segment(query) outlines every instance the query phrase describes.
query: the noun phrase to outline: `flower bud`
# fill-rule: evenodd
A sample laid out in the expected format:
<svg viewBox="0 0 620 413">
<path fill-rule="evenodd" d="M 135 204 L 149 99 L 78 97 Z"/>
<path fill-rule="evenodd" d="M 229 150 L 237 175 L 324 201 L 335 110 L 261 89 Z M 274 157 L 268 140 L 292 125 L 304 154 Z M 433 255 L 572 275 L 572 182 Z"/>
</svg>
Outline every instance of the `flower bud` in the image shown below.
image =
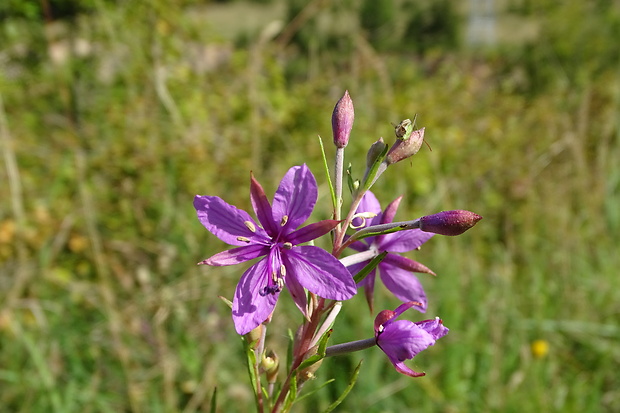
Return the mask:
<svg viewBox="0 0 620 413">
<path fill-rule="evenodd" d="M 419 229 L 426 232 L 430 232 L 443 235 L 452 236 L 460 235 L 461 234 L 475 225 L 478 221 L 482 219 L 482 216 L 466 210 L 452 210 L 450 211 L 445 211 L 428 216 L 421 217 L 419 220 Z"/>
<path fill-rule="evenodd" d="M 394 311 L 390 310 L 381 310 L 376 317 L 374 322 L 374 326 L 375 334 L 377 334 L 383 331 L 383 324 L 397 315 Z"/>
<path fill-rule="evenodd" d="M 409 138 L 405 140 L 401 139 L 397 139 L 393 146 L 390 149 L 386 157 L 386 163 L 389 165 L 408 158 L 416 154 L 421 147 L 424 140 L 424 133 L 425 127 L 412 132 Z"/>
<path fill-rule="evenodd" d="M 343 148 L 347 146 L 354 119 L 354 110 L 353 103 L 347 90 L 345 93 L 335 106 L 332 116 L 332 126 L 334 143 L 337 148 Z"/>
<path fill-rule="evenodd" d="M 373 143 L 369 149 L 367 153 L 366 160 L 366 164 L 367 168 L 371 168 L 381 155 L 384 151 L 387 145 L 384 142 L 382 137 L 380 139 Z"/>
<path fill-rule="evenodd" d="M 266 355 L 262 357 L 261 366 L 264 370 L 268 381 L 268 383 L 275 383 L 277 379 L 279 364 L 279 358 L 275 352 L 271 351 Z"/>
</svg>

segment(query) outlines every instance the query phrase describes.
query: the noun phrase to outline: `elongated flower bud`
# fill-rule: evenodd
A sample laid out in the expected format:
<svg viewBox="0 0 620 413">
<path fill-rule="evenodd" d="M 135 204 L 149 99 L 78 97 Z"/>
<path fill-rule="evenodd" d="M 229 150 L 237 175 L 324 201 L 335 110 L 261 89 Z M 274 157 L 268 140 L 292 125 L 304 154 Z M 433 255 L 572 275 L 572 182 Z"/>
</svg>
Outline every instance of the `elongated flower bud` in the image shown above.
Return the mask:
<svg viewBox="0 0 620 413">
<path fill-rule="evenodd" d="M 397 139 L 393 146 L 390 149 L 386 157 L 386 163 L 389 165 L 408 158 L 416 154 L 421 147 L 424 140 L 424 133 L 425 127 L 412 132 L 408 139 L 404 140 L 402 139 Z"/>
<path fill-rule="evenodd" d="M 275 383 L 277 379 L 279 364 L 279 358 L 274 351 L 270 351 L 268 354 L 264 355 L 261 362 L 261 366 L 264 370 L 267 377 L 268 383 Z"/>
<path fill-rule="evenodd" d="M 337 148 L 343 148 L 347 146 L 354 119 L 354 110 L 353 103 L 347 90 L 345 93 L 335 106 L 332 116 L 332 126 L 334 143 Z"/>
<path fill-rule="evenodd" d="M 460 235 L 461 234 L 475 225 L 478 221 L 482 219 L 482 216 L 466 210 L 452 210 L 450 211 L 445 211 L 428 216 L 421 217 L 419 220 L 419 229 L 426 232 L 430 232 L 443 235 L 452 236 Z"/>
<path fill-rule="evenodd" d="M 367 153 L 366 160 L 366 164 L 367 168 L 371 168 L 376 161 L 381 160 L 377 158 L 379 158 L 383 153 L 387 146 L 384 142 L 382 137 L 380 139 L 373 143 L 369 149 Z"/>
</svg>

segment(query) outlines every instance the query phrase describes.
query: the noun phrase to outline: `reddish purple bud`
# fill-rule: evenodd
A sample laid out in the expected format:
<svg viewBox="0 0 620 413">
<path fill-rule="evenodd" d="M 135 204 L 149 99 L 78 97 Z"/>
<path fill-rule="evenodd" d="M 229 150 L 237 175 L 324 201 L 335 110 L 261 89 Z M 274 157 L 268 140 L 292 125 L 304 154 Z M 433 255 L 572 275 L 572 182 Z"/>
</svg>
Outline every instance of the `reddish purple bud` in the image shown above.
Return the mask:
<svg viewBox="0 0 620 413">
<path fill-rule="evenodd" d="M 354 110 L 353 103 L 347 90 L 341 99 L 337 102 L 332 115 L 332 126 L 334 142 L 337 148 L 344 148 L 348 143 L 354 120 Z"/>
<path fill-rule="evenodd" d="M 448 236 L 455 236 L 461 234 L 475 225 L 478 221 L 482 219 L 482 216 L 466 210 L 452 210 L 450 211 L 445 211 L 420 218 L 419 223 L 420 230 Z"/>
<path fill-rule="evenodd" d="M 393 318 L 397 315 L 394 311 L 390 310 L 381 310 L 376 317 L 374 322 L 374 326 L 375 334 L 377 334 L 383 331 L 383 325 L 389 320 Z"/>
<path fill-rule="evenodd" d="M 406 140 L 398 139 L 390 149 L 386 157 L 386 163 L 389 165 L 408 158 L 416 154 L 421 147 L 424 140 L 424 133 L 425 127 L 412 132 L 410 137 Z"/>
</svg>

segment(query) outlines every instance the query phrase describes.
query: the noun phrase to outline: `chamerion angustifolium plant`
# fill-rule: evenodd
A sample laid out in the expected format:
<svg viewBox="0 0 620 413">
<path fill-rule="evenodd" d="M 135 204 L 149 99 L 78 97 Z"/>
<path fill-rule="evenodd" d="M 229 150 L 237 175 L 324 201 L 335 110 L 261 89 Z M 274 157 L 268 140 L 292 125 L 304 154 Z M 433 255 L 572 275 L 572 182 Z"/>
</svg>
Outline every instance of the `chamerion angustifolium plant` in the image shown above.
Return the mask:
<svg viewBox="0 0 620 413">
<path fill-rule="evenodd" d="M 344 153 L 350 137 L 354 120 L 353 103 L 347 91 L 337 103 L 332 114 L 333 141 L 336 149 L 333 183 L 327 172 L 331 198 L 332 219 L 303 225 L 309 218 L 318 198 L 318 187 L 315 177 L 306 165 L 293 166 L 284 174 L 271 203 L 255 176 L 250 178 L 250 199 L 256 218 L 214 195 L 195 196 L 194 205 L 199 221 L 214 235 L 234 248 L 218 253 L 198 263 L 211 266 L 228 266 L 258 259 L 242 273 L 231 302 L 223 299 L 231 307 L 233 324 L 238 334 L 243 337 L 257 412 L 289 412 L 307 380 L 313 378 L 323 359 L 376 346 L 383 351 L 398 372 L 413 377 L 425 375 L 409 369 L 404 363 L 448 333 L 440 318 L 416 322 L 397 319 L 410 307 L 425 313 L 428 300 L 420 282 L 413 273 L 435 274 L 428 267 L 401 254 L 418 249 L 435 234 L 458 235 L 475 225 L 482 217 L 472 212 L 461 210 L 445 211 L 412 220 L 394 222 L 402 196 L 395 199 L 382 211 L 379 201 L 370 189 L 389 167 L 416 154 L 423 143 L 424 129 L 415 130 L 412 121 L 404 120 L 395 128 L 396 140 L 390 147 L 381 138 L 370 145 L 365 162 L 366 170 L 362 179 L 348 182 L 350 197 L 348 213 L 342 214 L 343 197 Z M 387 288 L 402 304 L 394 310 L 379 311 L 374 323 L 374 336 L 369 322 L 369 338 L 328 346 L 334 322 L 346 303 L 360 288 L 364 289 L 369 307 L 373 311 L 373 294 L 377 273 Z M 280 373 L 280 360 L 267 344 L 267 329 L 273 317 L 277 317 L 276 303 L 285 287 L 304 317 L 302 323 L 291 337 L 292 357 L 284 375 Z M 311 241 L 330 234 L 331 251 L 312 245 Z M 356 380 L 361 364 L 354 371 L 347 392 Z M 288 336 L 281 332 L 269 338 Z"/>
</svg>

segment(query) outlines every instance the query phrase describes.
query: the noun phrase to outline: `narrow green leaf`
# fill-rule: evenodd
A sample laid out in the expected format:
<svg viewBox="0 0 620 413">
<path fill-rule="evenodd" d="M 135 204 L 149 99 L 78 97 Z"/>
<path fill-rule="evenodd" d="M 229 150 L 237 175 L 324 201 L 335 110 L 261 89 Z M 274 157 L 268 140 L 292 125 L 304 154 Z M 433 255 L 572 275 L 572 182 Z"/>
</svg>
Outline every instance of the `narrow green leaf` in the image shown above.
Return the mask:
<svg viewBox="0 0 620 413">
<path fill-rule="evenodd" d="M 214 387 L 214 388 L 210 404 L 210 413 L 216 413 L 217 403 L 217 387 Z"/>
<path fill-rule="evenodd" d="M 346 170 L 347 182 L 348 187 L 351 194 L 353 194 L 356 190 L 359 185 L 359 183 L 354 181 L 352 175 L 352 165 L 350 162 Z"/>
<path fill-rule="evenodd" d="M 362 281 L 372 270 L 376 268 L 379 263 L 383 260 L 388 253 L 387 251 L 383 251 L 383 252 L 376 256 L 361 270 L 354 276 L 354 280 L 356 284 Z"/>
<path fill-rule="evenodd" d="M 311 356 L 306 359 L 297 367 L 296 372 L 301 371 L 309 367 L 323 359 L 325 356 L 325 350 L 327 347 L 327 343 L 333 331 L 332 329 L 328 329 L 323 335 L 320 340 L 318 345 L 317 354 Z"/>
<path fill-rule="evenodd" d="M 323 335 L 319 341 L 319 345 L 318 347 L 317 354 L 320 354 L 323 358 L 325 355 L 325 351 L 327 347 L 327 343 L 333 332 L 333 329 L 329 328 Z"/>
<path fill-rule="evenodd" d="M 368 170 L 368 172 L 364 178 L 363 184 L 362 189 L 363 187 L 364 192 L 370 189 L 370 188 L 374 182 L 380 166 L 383 162 L 388 151 L 388 145 L 386 145 L 381 153 L 374 161 L 372 165 Z"/>
<path fill-rule="evenodd" d="M 286 412 L 290 410 L 293 404 L 296 400 L 297 392 L 297 381 L 296 374 L 293 374 L 290 381 L 289 391 L 286 397 L 284 404 L 283 411 Z"/>
<path fill-rule="evenodd" d="M 328 413 L 332 411 L 342 403 L 354 386 L 358 378 L 361 367 L 363 360 L 361 360 L 357 366 L 351 377 L 347 386 L 344 391 L 339 398 L 328 407 L 323 413 Z"/>
<path fill-rule="evenodd" d="M 319 142 L 326 175 L 327 180 L 329 187 L 330 192 L 334 211 L 336 211 L 339 206 L 337 205 L 337 201 L 334 187 L 330 176 L 328 164 L 322 139 L 319 135 Z"/>
<path fill-rule="evenodd" d="M 293 356 L 294 336 L 294 335 L 291 329 L 287 329 L 288 337 L 287 355 L 286 366 L 291 366 L 292 364 Z"/>
<path fill-rule="evenodd" d="M 323 359 L 325 357 L 318 354 L 316 354 L 311 356 L 306 359 L 301 363 L 300 364 L 296 370 L 296 372 L 299 371 L 303 370 L 309 367 Z"/>
<path fill-rule="evenodd" d="M 249 371 L 250 381 L 254 392 L 257 412 L 261 412 L 262 410 L 260 406 L 261 389 L 259 388 L 256 364 L 256 356 L 250 344 L 244 341 L 245 350 L 246 350 L 248 373 Z"/>
<path fill-rule="evenodd" d="M 322 384 L 318 387 L 308 392 L 306 392 L 296 400 L 297 402 L 301 401 L 306 398 L 317 392 L 328 385 L 329 384 L 335 381 L 335 379 L 333 378 L 326 381 L 326 382 Z"/>
</svg>

